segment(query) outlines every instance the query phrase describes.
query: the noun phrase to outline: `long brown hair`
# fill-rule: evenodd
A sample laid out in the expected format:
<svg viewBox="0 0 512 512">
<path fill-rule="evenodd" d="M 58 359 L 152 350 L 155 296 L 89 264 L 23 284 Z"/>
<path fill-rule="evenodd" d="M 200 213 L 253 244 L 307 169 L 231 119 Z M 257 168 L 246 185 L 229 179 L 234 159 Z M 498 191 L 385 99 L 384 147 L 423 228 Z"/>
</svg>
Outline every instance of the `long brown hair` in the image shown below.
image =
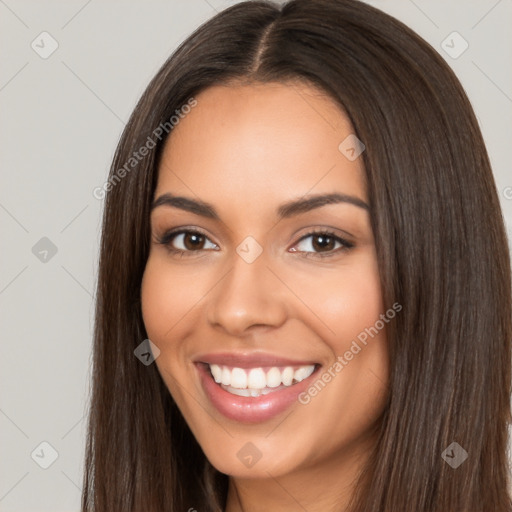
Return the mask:
<svg viewBox="0 0 512 512">
<path fill-rule="evenodd" d="M 134 355 L 134 349 L 147 337 L 141 315 L 140 287 L 150 242 L 149 209 L 156 183 L 159 160 L 167 131 L 156 131 L 195 96 L 210 85 L 240 81 L 293 83 L 299 80 L 320 88 L 343 108 L 367 150 L 363 153 L 385 308 L 398 301 L 404 309 L 389 326 L 391 368 L 388 399 L 377 443 L 357 484 L 351 512 L 509 512 L 512 508 L 508 493 L 507 428 L 510 420 L 512 308 L 510 262 L 505 231 L 487 152 L 471 105 L 454 73 L 432 47 L 399 21 L 357 0 L 293 0 L 283 5 L 260 1 L 243 2 L 226 9 L 196 30 L 168 59 L 146 89 L 124 130 L 113 161 L 105 204 L 97 292 L 91 400 L 86 452 L 82 511 L 217 511 L 225 506 L 228 479 L 210 466 L 172 399 L 155 365 L 144 366 Z M 455 441 L 467 454 L 467 459 L 455 469 L 441 455 Z M 150 148 L 146 157 L 130 160 L 143 145 Z"/>
</svg>

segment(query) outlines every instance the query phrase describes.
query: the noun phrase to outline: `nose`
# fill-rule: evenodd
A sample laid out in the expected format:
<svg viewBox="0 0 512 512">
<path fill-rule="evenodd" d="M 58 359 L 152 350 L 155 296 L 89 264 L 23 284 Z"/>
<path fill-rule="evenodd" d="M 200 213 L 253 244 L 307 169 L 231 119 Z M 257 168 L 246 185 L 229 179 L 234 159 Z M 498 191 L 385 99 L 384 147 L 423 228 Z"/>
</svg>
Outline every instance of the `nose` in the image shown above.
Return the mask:
<svg viewBox="0 0 512 512">
<path fill-rule="evenodd" d="M 278 327 L 285 322 L 287 315 L 287 305 L 290 301 L 285 287 L 268 267 L 269 263 L 264 252 L 252 263 L 247 262 L 235 252 L 230 262 L 231 268 L 217 284 L 208 296 L 207 317 L 209 324 L 216 329 L 221 329 L 231 335 L 240 337 L 257 326 Z"/>
</svg>

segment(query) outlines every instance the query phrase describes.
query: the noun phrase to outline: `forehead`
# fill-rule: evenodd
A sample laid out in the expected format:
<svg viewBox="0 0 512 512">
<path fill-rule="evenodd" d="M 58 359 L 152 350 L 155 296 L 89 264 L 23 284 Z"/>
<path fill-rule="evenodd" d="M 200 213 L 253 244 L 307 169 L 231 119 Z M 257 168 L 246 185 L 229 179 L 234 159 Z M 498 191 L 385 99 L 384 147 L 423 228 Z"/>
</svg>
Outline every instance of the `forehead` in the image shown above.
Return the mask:
<svg viewBox="0 0 512 512">
<path fill-rule="evenodd" d="M 198 196 L 202 199 L 220 205 L 239 206 L 256 214 L 268 203 L 279 203 L 286 199 L 300 197 L 308 193 L 339 192 L 356 195 L 365 200 L 364 171 L 361 157 L 351 162 L 339 149 L 339 145 L 354 131 L 348 118 L 332 99 L 318 89 L 305 85 L 272 83 L 268 84 L 210 87 L 196 96 L 197 104 L 173 129 L 166 143 L 160 166 L 156 195 L 167 192 Z"/>
</svg>

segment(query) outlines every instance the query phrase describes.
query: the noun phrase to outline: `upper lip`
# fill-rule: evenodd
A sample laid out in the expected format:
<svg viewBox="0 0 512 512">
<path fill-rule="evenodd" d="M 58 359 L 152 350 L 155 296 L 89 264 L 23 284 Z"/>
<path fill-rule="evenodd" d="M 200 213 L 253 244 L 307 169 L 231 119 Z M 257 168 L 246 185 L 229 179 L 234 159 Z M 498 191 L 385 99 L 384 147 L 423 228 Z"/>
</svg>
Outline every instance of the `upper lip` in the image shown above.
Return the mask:
<svg viewBox="0 0 512 512">
<path fill-rule="evenodd" d="M 269 353 L 225 353 L 212 353 L 201 355 L 195 358 L 195 363 L 202 363 L 222 365 L 233 367 L 244 368 L 271 367 L 304 366 L 318 364 L 314 361 L 310 360 L 296 360 Z"/>
</svg>

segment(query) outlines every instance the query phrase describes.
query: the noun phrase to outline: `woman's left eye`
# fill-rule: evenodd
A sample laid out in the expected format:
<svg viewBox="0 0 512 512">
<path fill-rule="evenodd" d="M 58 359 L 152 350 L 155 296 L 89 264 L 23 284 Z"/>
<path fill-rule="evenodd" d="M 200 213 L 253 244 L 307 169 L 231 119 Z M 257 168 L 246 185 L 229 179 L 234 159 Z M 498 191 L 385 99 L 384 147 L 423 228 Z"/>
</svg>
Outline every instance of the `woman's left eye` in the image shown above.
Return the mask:
<svg viewBox="0 0 512 512">
<path fill-rule="evenodd" d="M 315 231 L 304 236 L 295 247 L 298 247 L 302 244 L 304 248 L 300 249 L 291 248 L 292 252 L 302 252 L 304 257 L 326 257 L 333 256 L 344 250 L 352 248 L 354 244 L 342 238 L 331 232 L 319 231 Z"/>
<path fill-rule="evenodd" d="M 354 244 L 344 239 L 329 231 L 315 231 L 303 236 L 296 245 L 291 248 L 290 251 L 301 253 L 306 257 L 323 257 L 332 256 L 344 250 L 352 248 Z M 209 240 L 206 235 L 196 230 L 182 230 L 166 233 L 156 241 L 161 244 L 167 247 L 170 252 L 184 256 L 188 253 L 204 250 L 218 250 L 218 246 Z"/>
</svg>

